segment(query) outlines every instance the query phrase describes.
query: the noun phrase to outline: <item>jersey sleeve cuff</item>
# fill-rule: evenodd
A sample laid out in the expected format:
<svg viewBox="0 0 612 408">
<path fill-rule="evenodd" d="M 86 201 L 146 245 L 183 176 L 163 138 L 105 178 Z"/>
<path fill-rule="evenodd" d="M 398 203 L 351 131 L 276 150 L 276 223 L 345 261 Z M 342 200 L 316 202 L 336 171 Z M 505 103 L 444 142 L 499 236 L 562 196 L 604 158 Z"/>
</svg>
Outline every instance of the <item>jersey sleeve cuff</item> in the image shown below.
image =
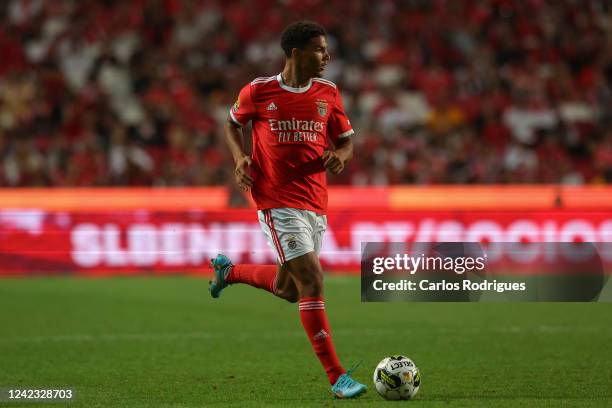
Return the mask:
<svg viewBox="0 0 612 408">
<path fill-rule="evenodd" d="M 351 129 L 347 131 L 338 135 L 338 138 L 341 138 L 348 137 L 354 134 L 355 133 L 353 129 Z"/>
<path fill-rule="evenodd" d="M 231 120 L 237 125 L 241 127 L 243 127 L 243 124 L 238 121 L 235 116 L 231 108 L 229 112 Z"/>
</svg>

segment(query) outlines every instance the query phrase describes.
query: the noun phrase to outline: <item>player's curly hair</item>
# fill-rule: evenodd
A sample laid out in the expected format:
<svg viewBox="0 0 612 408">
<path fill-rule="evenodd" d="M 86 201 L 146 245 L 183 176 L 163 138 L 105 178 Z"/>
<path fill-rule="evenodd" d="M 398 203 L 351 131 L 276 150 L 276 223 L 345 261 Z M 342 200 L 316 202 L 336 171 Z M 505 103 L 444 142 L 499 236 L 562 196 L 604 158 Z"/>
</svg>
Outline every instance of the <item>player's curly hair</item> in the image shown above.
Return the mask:
<svg viewBox="0 0 612 408">
<path fill-rule="evenodd" d="M 281 47 L 287 57 L 291 57 L 291 52 L 293 48 L 303 49 L 312 38 L 319 36 L 327 36 L 325 29 L 317 23 L 312 21 L 299 21 L 293 23 L 286 27 L 281 36 Z"/>
</svg>

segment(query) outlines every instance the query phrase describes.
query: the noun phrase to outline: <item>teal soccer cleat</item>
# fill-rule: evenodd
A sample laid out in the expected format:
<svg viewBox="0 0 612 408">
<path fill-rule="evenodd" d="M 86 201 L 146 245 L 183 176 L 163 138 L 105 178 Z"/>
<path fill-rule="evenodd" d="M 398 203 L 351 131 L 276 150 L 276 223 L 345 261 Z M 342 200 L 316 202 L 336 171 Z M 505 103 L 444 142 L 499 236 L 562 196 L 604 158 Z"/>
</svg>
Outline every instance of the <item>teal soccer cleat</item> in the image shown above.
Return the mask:
<svg viewBox="0 0 612 408">
<path fill-rule="evenodd" d="M 214 270 L 214 279 L 209 282 L 209 292 L 213 298 L 218 298 L 220 295 L 223 289 L 229 285 L 225 280 L 230 270 L 233 265 L 228 257 L 222 254 L 218 254 L 216 258 L 211 259 L 211 265 Z"/>
<path fill-rule="evenodd" d="M 354 398 L 367 391 L 367 387 L 363 384 L 358 382 L 351 377 L 351 374 L 358 365 L 348 370 L 345 374 L 341 375 L 331 389 L 332 393 L 338 398 Z"/>
</svg>

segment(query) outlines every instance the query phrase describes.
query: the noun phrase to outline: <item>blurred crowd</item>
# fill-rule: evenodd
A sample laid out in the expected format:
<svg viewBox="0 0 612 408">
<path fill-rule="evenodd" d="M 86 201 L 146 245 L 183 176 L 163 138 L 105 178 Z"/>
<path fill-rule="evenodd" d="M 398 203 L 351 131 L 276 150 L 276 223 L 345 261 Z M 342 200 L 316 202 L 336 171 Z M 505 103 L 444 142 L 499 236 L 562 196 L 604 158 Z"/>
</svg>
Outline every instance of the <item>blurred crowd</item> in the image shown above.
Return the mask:
<svg viewBox="0 0 612 408">
<path fill-rule="evenodd" d="M 599 184 L 612 182 L 612 3 L 606 0 L 406 0 L 402 1 L 284 0 L 277 1 L 189 0 L 71 1 L 57 0 L 13 0 L 0 2 L 0 186 L 26 186 L 223 185 L 232 183 L 233 163 L 223 142 L 222 125 L 240 88 L 255 77 L 274 75 L 282 69 L 284 57 L 279 44 L 280 33 L 289 22 L 302 19 L 318 20 L 328 31 L 332 59 L 324 76 L 338 84 L 355 130 L 356 158 L 342 175 L 330 177 L 330 183 L 363 185 L 465 183 L 542 183 Z"/>
</svg>

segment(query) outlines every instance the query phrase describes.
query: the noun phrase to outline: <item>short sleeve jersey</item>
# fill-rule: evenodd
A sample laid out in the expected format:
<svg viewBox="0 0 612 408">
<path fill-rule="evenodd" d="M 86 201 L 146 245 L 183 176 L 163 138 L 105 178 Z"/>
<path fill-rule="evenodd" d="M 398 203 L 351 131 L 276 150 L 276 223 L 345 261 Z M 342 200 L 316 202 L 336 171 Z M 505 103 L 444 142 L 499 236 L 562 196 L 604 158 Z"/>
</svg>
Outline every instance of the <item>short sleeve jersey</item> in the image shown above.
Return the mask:
<svg viewBox="0 0 612 408">
<path fill-rule="evenodd" d="M 254 179 L 252 195 L 258 209 L 280 208 L 285 207 L 310 210 L 323 215 L 327 208 L 327 193 L 326 174 L 321 157 L 329 142 L 335 143 L 341 138 L 350 137 L 354 132 L 344 110 L 337 86 L 329 80 L 314 78 L 303 88 L 294 88 L 284 84 L 281 74 L 266 78 L 258 78 L 242 88 L 237 101 L 230 110 L 231 120 L 241 126 L 252 120 L 253 154 L 252 175 Z"/>
</svg>

